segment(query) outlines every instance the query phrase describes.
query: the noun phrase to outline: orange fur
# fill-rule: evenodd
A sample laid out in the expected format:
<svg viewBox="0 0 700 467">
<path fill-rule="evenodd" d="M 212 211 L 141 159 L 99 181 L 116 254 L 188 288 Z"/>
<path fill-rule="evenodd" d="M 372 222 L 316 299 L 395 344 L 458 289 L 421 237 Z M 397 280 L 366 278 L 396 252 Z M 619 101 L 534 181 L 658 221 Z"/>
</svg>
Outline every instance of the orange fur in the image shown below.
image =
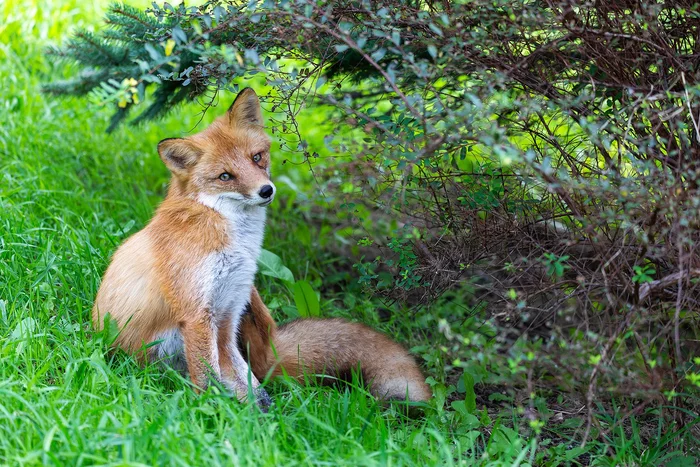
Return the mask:
<svg viewBox="0 0 700 467">
<path fill-rule="evenodd" d="M 359 323 L 353 323 L 340 319 L 302 319 L 277 327 L 268 310 L 255 291 L 251 301 L 252 312 L 244 319 L 241 329 L 242 345 L 247 348 L 252 370 L 257 378 L 262 380 L 270 371 L 272 376 L 288 375 L 300 381 L 309 376 L 326 375 L 343 380 L 348 379 L 354 370 L 359 370 L 373 395 L 383 399 L 425 401 L 431 397 L 431 393 L 417 364 L 402 346 L 383 335 Z"/>
</svg>

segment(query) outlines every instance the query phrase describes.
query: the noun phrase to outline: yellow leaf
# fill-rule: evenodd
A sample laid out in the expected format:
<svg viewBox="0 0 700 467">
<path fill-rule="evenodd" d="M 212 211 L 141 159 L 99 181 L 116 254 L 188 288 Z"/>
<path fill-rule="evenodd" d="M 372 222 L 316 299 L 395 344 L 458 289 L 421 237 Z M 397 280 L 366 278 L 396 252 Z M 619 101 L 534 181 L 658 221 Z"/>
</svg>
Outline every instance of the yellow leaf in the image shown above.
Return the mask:
<svg viewBox="0 0 700 467">
<path fill-rule="evenodd" d="M 125 108 L 127 105 L 127 101 L 123 98 L 118 102 L 118 106 L 121 108 Z"/>
<path fill-rule="evenodd" d="M 166 56 L 170 56 L 176 44 L 174 40 L 170 39 L 166 42 L 165 47 L 165 54 Z"/>
</svg>

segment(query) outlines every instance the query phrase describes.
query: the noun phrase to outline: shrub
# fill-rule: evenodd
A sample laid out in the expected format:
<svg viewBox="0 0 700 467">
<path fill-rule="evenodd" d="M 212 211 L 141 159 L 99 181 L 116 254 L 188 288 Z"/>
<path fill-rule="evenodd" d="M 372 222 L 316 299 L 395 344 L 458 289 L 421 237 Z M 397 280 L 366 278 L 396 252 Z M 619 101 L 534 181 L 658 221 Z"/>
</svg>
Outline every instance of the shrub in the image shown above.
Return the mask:
<svg viewBox="0 0 700 467">
<path fill-rule="evenodd" d="M 485 305 L 490 322 L 518 330 L 514 336 L 534 336 L 512 368 L 523 367 L 523 385 L 545 380 L 544 375 L 568 381 L 583 393 L 590 414 L 600 386 L 658 404 L 693 387 L 694 364 L 700 304 L 700 125 L 697 46 L 700 6 L 690 1 L 611 2 L 474 0 L 470 1 L 362 1 L 230 2 L 213 0 L 200 7 L 156 7 L 144 12 L 122 5 L 113 6 L 106 17 L 110 28 L 95 36 L 81 32 L 53 55 L 79 62 L 83 72 L 72 81 L 46 85 L 54 94 L 90 94 L 95 101 L 116 105 L 112 129 L 134 111 L 140 111 L 134 122 L 158 117 L 183 101 L 201 99 L 205 107 L 213 104 L 219 91 L 232 89 L 255 74 L 265 76 L 272 110 L 284 116 L 272 130 L 294 135 L 305 160 L 322 168 L 324 188 L 363 225 L 376 228 L 361 246 L 377 259 L 357 264 L 362 280 L 377 293 L 414 304 L 429 303 L 456 287 L 472 284 L 472 305 Z M 311 102 L 329 104 L 336 128 L 325 139 L 338 157 L 328 164 L 311 151 L 301 136 L 296 118 L 301 106 Z M 465 362 L 474 350 L 446 326 L 445 331 L 457 344 L 446 353 Z M 378 219 L 394 227 L 386 244 L 376 227 Z M 521 358 L 535 348 L 537 359 Z"/>
</svg>

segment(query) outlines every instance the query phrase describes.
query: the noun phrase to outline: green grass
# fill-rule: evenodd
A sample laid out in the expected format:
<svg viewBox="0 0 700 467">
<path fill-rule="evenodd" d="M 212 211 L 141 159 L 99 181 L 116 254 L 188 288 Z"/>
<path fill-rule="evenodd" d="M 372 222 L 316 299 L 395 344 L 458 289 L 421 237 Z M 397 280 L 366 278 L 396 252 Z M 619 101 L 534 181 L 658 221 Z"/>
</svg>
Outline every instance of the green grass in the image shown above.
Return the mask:
<svg viewBox="0 0 700 467">
<path fill-rule="evenodd" d="M 53 67 L 43 59 L 43 47 L 66 37 L 71 27 L 89 26 L 98 21 L 102 3 L 11 1 L 0 8 L 8 22 L 0 30 L 3 45 L 0 51 L 0 178 L 0 453 L 0 464 L 231 465 L 400 464 L 452 462 L 455 444 L 443 430 L 424 420 L 410 421 L 393 408 L 382 407 L 362 388 L 321 388 L 279 383 L 270 388 L 276 403 L 266 415 L 213 389 L 198 397 L 185 379 L 156 367 L 140 368 L 123 354 L 112 355 L 91 331 L 88 320 L 92 301 L 111 253 L 122 240 L 145 224 L 164 193 L 168 176 L 154 149 L 160 139 L 187 131 L 197 123 L 196 107 L 188 107 L 165 121 L 136 128 L 126 127 L 109 136 L 104 133 L 109 112 L 94 108 L 84 100 L 54 100 L 40 94 L 40 83 L 69 74 L 69 69 Z M 296 251 L 294 238 L 275 235 L 276 208 L 271 209 L 272 224 L 266 247 L 288 259 Z M 287 291 L 263 280 L 267 298 L 286 305 L 291 301 Z M 298 277 L 306 274 L 305 259 L 289 263 Z"/>
<path fill-rule="evenodd" d="M 566 465 L 591 462 L 600 465 L 656 465 L 662 461 L 683 459 L 685 429 L 676 436 L 657 436 L 659 441 L 649 448 L 634 416 L 625 420 L 614 413 L 595 425 L 611 428 L 581 450 L 575 450 L 582 419 L 571 418 L 563 424 L 531 429 L 514 406 L 500 412 L 467 409 L 468 389 L 448 384 L 439 346 L 446 344 L 435 331 L 437 319 L 454 315 L 454 307 L 448 303 L 412 319 L 394 319 L 380 324 L 373 302 L 347 283 L 348 272 L 333 268 L 338 260 L 322 247 L 333 237 L 332 227 L 311 214 L 305 195 L 281 183 L 279 198 L 270 209 L 265 247 L 281 256 L 296 277 L 306 279 L 323 292 L 323 314 L 359 319 L 391 334 L 424 357 L 437 396 L 423 416 L 412 420 L 402 415 L 401 407 L 380 405 L 358 384 L 337 388 L 304 386 L 284 381 L 268 384 L 275 403 L 267 415 L 214 389 L 197 396 L 186 379 L 156 366 L 142 368 L 125 355 L 109 353 L 100 336 L 92 333 L 89 323 L 90 309 L 104 269 L 117 245 L 147 222 L 166 189 L 169 174 L 154 151 L 158 140 L 190 131 L 199 119 L 197 106 L 184 107 L 163 121 L 138 127 L 123 127 L 110 136 L 105 134 L 110 112 L 79 99 L 55 100 L 40 94 L 41 83 L 70 75 L 71 67 L 53 66 L 44 58 L 44 47 L 65 40 L 72 28 L 97 26 L 105 1 L 51 0 L 7 0 L 0 5 L 0 165 L 0 465 L 344 465 Z M 296 316 L 292 296 L 287 287 L 267 276 L 257 280 L 264 297 L 280 322 Z M 315 188 L 306 166 L 277 163 L 274 171 L 310 191 Z"/>
</svg>

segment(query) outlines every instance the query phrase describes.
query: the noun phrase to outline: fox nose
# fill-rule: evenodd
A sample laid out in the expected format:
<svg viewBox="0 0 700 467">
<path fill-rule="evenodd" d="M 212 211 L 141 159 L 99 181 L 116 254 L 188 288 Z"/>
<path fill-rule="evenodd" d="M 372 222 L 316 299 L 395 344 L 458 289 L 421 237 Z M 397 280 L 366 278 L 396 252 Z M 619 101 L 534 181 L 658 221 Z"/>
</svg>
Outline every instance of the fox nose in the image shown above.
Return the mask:
<svg viewBox="0 0 700 467">
<path fill-rule="evenodd" d="M 265 185 L 260 189 L 259 193 L 260 197 L 264 198 L 266 199 L 271 197 L 274 191 L 273 187 L 270 185 Z"/>
</svg>

